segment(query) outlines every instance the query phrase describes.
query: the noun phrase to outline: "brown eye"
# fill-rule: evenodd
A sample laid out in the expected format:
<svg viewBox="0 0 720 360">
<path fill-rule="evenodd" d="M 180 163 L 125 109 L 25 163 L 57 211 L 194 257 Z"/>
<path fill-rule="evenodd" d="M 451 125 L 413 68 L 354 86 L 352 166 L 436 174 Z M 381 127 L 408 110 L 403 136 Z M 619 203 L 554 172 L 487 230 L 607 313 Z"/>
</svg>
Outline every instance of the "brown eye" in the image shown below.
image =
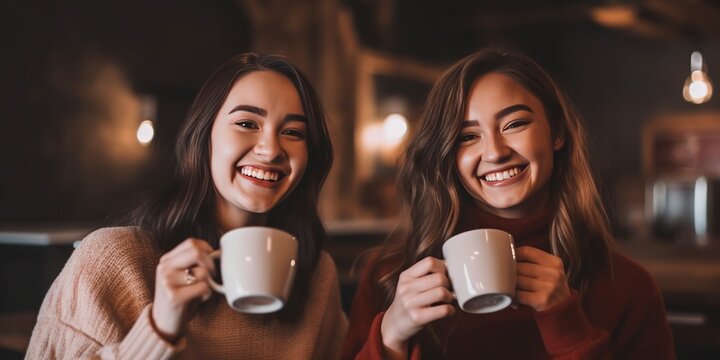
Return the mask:
<svg viewBox="0 0 720 360">
<path fill-rule="evenodd" d="M 303 140 L 306 138 L 306 134 L 302 131 L 297 129 L 286 129 L 281 132 L 281 134 L 298 140 Z"/>
<path fill-rule="evenodd" d="M 467 134 L 463 134 L 459 137 L 459 141 L 462 143 L 474 140 L 475 139 L 479 137 L 475 134 L 471 133 L 465 133 Z"/>
<path fill-rule="evenodd" d="M 236 125 L 243 128 L 250 129 L 258 129 L 258 125 L 253 122 L 248 120 L 241 120 L 234 123 L 236 124 Z"/>
<path fill-rule="evenodd" d="M 524 126 L 530 123 L 530 121 L 528 120 L 517 120 L 509 123 L 505 126 L 504 130 L 510 130 L 519 128 Z"/>
</svg>

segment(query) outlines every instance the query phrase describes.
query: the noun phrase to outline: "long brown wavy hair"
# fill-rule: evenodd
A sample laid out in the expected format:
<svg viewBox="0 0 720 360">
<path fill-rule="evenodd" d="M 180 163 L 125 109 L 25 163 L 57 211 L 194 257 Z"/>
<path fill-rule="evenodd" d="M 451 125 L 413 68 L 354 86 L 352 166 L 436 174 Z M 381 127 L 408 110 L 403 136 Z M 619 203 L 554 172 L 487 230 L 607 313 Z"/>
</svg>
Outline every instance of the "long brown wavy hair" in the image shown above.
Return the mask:
<svg viewBox="0 0 720 360">
<path fill-rule="evenodd" d="M 464 203 L 471 201 L 457 174 L 456 157 L 459 136 L 469 90 L 474 80 L 488 73 L 499 73 L 510 77 L 540 100 L 544 107 L 553 137 L 565 137 L 564 147 L 554 153 L 554 167 L 550 182 L 550 198 L 555 211 L 552 217 L 549 237 L 553 253 L 562 259 L 570 285 L 583 291 L 593 272 L 608 264 L 610 247 L 613 243 L 608 220 L 588 162 L 587 141 L 581 118 L 565 94 L 541 66 L 527 56 L 514 52 L 493 48 L 481 50 L 464 58 L 450 67 L 434 86 L 428 97 L 418 130 L 410 140 L 396 180 L 402 207 L 399 224 L 389 236 L 378 258 L 378 263 L 387 264 L 389 271 L 379 279 L 380 288 L 386 296 L 383 300 L 386 307 L 392 302 L 400 273 L 413 264 L 426 256 L 441 257 L 441 248 L 444 241 L 453 235 Z"/>
<path fill-rule="evenodd" d="M 295 235 L 299 243 L 296 276 L 291 297 L 281 313 L 297 313 L 305 301 L 311 275 L 318 261 L 320 252 L 327 235 L 318 215 L 317 209 L 319 193 L 332 164 L 333 152 L 323 108 L 315 91 L 303 73 L 281 56 L 246 53 L 232 58 L 216 70 L 205 83 L 194 100 L 179 133 L 176 143 L 176 173 L 171 184 L 150 197 L 144 204 L 130 213 L 125 224 L 136 225 L 148 232 L 163 252 L 169 251 L 188 237 L 195 237 L 207 240 L 214 248 L 218 247 L 221 233 L 216 216 L 216 191 L 212 181 L 210 166 L 210 133 L 215 118 L 232 87 L 238 79 L 249 73 L 259 71 L 271 71 L 283 75 L 293 83 L 300 98 L 307 120 L 307 139 L 308 165 L 298 186 L 268 213 L 267 226 L 279 228 Z"/>
</svg>

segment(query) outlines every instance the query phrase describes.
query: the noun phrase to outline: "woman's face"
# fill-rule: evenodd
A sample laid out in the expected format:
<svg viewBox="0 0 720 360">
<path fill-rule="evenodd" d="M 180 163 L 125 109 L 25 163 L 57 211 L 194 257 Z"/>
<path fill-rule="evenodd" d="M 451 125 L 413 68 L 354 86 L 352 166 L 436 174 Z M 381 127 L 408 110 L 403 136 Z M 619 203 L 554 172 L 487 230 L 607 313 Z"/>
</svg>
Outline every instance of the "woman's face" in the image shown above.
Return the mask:
<svg viewBox="0 0 720 360">
<path fill-rule="evenodd" d="M 308 162 L 307 137 L 307 122 L 299 96 L 292 82 L 284 76 L 271 71 L 256 71 L 245 75 L 236 81 L 215 118 L 211 132 L 211 175 L 217 194 L 218 214 L 221 225 L 225 229 L 244 226 L 264 220 L 267 213 L 295 188 L 300 181 Z"/>
<path fill-rule="evenodd" d="M 507 218 L 519 218 L 539 210 L 546 205 L 549 191 L 548 183 L 553 171 L 553 153 L 564 145 L 562 139 L 553 139 L 542 103 L 527 90 L 508 76 L 498 73 L 490 73 L 476 79 L 471 87 L 467 101 L 456 160 L 457 171 L 464 186 L 480 207 L 499 216 Z"/>
</svg>

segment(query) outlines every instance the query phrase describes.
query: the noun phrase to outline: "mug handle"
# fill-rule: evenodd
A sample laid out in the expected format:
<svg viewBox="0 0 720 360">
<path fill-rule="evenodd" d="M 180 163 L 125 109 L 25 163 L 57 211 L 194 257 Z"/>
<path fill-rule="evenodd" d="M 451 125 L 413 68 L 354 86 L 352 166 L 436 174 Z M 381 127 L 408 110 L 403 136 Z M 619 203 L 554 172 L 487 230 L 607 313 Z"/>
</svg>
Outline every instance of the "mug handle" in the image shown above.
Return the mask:
<svg viewBox="0 0 720 360">
<path fill-rule="evenodd" d="M 454 291 L 450 291 L 451 295 L 452 295 L 453 301 L 457 302 L 457 297 L 455 292 Z M 442 262 L 446 269 L 446 273 L 448 272 L 447 263 L 448 262 L 444 259 L 441 259 Z M 449 274 L 447 274 L 448 280 L 449 278 Z M 451 287 L 452 287 L 452 283 L 450 282 Z"/>
<path fill-rule="evenodd" d="M 210 276 L 208 279 L 209 284 L 213 290 L 222 294 L 225 294 L 225 291 L 223 285 L 219 284 Z M 216 259 L 220 257 L 221 253 L 221 249 L 220 249 L 213 251 L 210 255 L 211 258 Z"/>
</svg>

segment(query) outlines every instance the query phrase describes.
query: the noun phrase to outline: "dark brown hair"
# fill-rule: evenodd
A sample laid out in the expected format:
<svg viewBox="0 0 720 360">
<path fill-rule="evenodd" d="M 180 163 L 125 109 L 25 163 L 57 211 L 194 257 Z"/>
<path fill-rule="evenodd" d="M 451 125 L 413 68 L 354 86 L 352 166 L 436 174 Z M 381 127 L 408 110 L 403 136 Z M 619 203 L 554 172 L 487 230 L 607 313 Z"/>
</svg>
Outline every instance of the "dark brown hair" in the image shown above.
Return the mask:
<svg viewBox="0 0 720 360">
<path fill-rule="evenodd" d="M 327 236 L 317 211 L 319 193 L 332 164 L 333 150 L 326 125 L 325 115 L 317 94 L 303 73 L 281 56 L 246 53 L 232 58 L 215 71 L 205 83 L 194 100 L 179 133 L 176 144 L 176 175 L 172 184 L 130 214 L 128 223 L 138 226 L 149 233 L 163 252 L 169 251 L 189 236 L 207 240 L 216 249 L 219 245 L 220 230 L 216 218 L 216 192 L 212 180 L 210 168 L 210 133 L 215 118 L 232 87 L 242 76 L 255 71 L 270 71 L 283 75 L 293 83 L 299 95 L 307 120 L 307 141 L 308 163 L 303 176 L 298 186 L 268 213 L 267 226 L 279 228 L 295 235 L 299 243 L 296 276 L 291 297 L 282 312 L 298 312 L 306 297 L 312 272 L 316 266 L 323 243 Z"/>
<path fill-rule="evenodd" d="M 473 81 L 487 73 L 499 73 L 508 76 L 529 91 L 543 104 L 553 137 L 564 137 L 564 146 L 554 153 L 554 167 L 550 182 L 550 198 L 555 211 L 552 217 L 550 236 L 552 252 L 563 260 L 570 285 L 580 289 L 585 287 L 592 273 L 609 262 L 609 247 L 612 243 L 608 220 L 588 163 L 587 140 L 580 116 L 556 83 L 536 62 L 521 54 L 500 49 L 485 49 L 468 56 L 453 65 L 438 81 L 430 92 L 418 130 L 410 140 L 399 172 L 397 184 L 402 205 L 401 220 L 398 226 L 390 235 L 378 260 L 390 264 L 390 272 L 380 278 L 380 285 L 386 296 L 383 300 L 386 306 L 392 302 L 399 274 L 414 263 L 427 256 L 441 257 L 441 246 L 455 231 L 463 204 L 470 199 L 457 174 L 455 157 L 468 94 Z"/>
</svg>

